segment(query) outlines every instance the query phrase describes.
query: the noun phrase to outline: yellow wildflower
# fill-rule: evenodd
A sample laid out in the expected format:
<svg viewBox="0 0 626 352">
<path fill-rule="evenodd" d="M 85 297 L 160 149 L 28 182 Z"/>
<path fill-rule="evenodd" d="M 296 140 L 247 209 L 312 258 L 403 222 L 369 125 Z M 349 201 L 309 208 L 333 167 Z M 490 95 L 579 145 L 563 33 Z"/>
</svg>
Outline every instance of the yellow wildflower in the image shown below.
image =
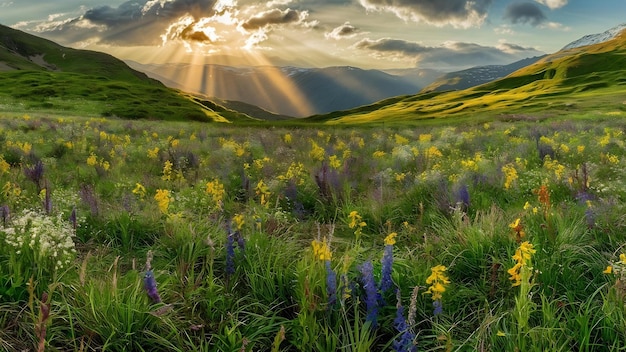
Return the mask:
<svg viewBox="0 0 626 352">
<path fill-rule="evenodd" d="M 613 271 L 613 267 L 609 265 L 610 266 L 607 266 L 605 270 L 602 272 L 605 274 L 611 274 Z"/>
<path fill-rule="evenodd" d="M 97 163 L 97 158 L 95 154 L 93 153 L 91 153 L 89 157 L 87 159 L 87 165 L 91 166 L 95 166 Z"/>
<path fill-rule="evenodd" d="M 391 233 L 384 239 L 385 246 L 386 245 L 394 245 L 396 242 L 397 233 L 395 232 Z"/>
<path fill-rule="evenodd" d="M 154 199 L 156 200 L 160 211 L 164 214 L 168 214 L 168 210 L 170 202 L 171 202 L 170 191 L 168 190 L 161 189 L 157 189 Z"/>
<path fill-rule="evenodd" d="M 132 191 L 133 194 L 137 195 L 142 198 L 145 197 L 146 193 L 146 190 L 144 186 L 139 183 L 136 183 L 135 187 Z"/>
<path fill-rule="evenodd" d="M 263 205 L 268 205 L 267 201 L 270 195 L 269 189 L 267 185 L 265 184 L 263 180 L 260 180 L 255 188 L 255 191 L 256 195 L 260 196 L 260 204 Z"/>
<path fill-rule="evenodd" d="M 225 194 L 224 185 L 219 182 L 219 180 L 215 179 L 206 183 L 205 193 L 211 197 L 213 204 L 217 207 L 221 209 L 224 195 Z"/>
<path fill-rule="evenodd" d="M 432 301 L 441 300 L 442 296 L 442 293 L 446 291 L 446 287 L 450 282 L 448 278 L 444 273 L 447 269 L 444 265 L 437 265 L 431 269 L 431 274 L 426 280 L 426 284 L 430 285 L 426 293 L 431 294 Z"/>
<path fill-rule="evenodd" d="M 315 240 L 312 241 L 313 253 L 314 257 L 322 261 L 331 260 L 332 255 L 329 244 L 327 242 L 326 238 L 324 238 L 323 241 Z"/>
<path fill-rule="evenodd" d="M 309 153 L 310 158 L 314 160 L 315 161 L 323 161 L 325 157 L 325 149 L 319 146 L 315 141 L 311 140 L 311 150 Z"/>
<path fill-rule="evenodd" d="M 242 230 L 243 226 L 245 223 L 245 219 L 243 214 L 238 214 L 234 216 L 232 220 L 235 225 L 236 229 L 240 231 Z"/>
<path fill-rule="evenodd" d="M 367 226 L 366 222 L 362 221 L 362 217 L 359 215 L 357 211 L 353 211 L 348 215 L 349 221 L 350 219 L 349 225 L 348 223 L 350 229 L 355 229 L 354 234 L 358 236 L 362 233 L 362 228 L 366 226 Z"/>
<path fill-rule="evenodd" d="M 158 157 L 159 149 L 158 147 L 154 147 L 153 149 L 149 149 L 147 155 L 150 159 L 156 159 Z"/>
<path fill-rule="evenodd" d="M 508 279 L 514 281 L 512 285 L 513 287 L 521 285 L 522 276 L 521 269 L 527 267 L 532 256 L 532 254 L 536 253 L 532 243 L 526 241 L 521 244 L 512 257 L 516 262 L 516 264 L 506 272 L 512 277 Z"/>
<path fill-rule="evenodd" d="M 167 181 L 171 181 L 172 179 L 172 173 L 173 163 L 171 162 L 172 161 L 166 160 L 163 167 L 162 176 L 162 180 Z"/>
</svg>

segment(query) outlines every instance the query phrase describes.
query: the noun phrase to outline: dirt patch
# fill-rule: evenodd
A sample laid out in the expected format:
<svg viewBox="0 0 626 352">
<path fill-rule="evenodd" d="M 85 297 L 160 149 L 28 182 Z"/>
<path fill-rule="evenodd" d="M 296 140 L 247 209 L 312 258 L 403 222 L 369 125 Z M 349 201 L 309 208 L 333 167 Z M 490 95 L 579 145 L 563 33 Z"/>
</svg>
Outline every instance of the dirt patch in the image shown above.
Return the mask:
<svg viewBox="0 0 626 352">
<path fill-rule="evenodd" d="M 51 64 L 50 64 L 44 60 L 44 54 L 38 54 L 40 55 L 35 55 L 28 57 L 29 60 L 34 63 L 47 69 L 52 70 L 58 70 L 58 69 L 55 65 Z"/>
<path fill-rule="evenodd" d="M 4 62 L 0 62 L 0 71 L 9 71 L 16 70 L 5 63 Z"/>
</svg>

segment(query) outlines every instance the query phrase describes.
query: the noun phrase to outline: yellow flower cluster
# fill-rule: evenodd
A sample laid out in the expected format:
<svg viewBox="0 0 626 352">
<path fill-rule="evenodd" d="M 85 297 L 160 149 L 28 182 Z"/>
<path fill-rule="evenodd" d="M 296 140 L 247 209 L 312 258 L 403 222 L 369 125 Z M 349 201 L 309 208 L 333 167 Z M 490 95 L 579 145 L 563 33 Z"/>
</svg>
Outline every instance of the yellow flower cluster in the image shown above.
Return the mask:
<svg viewBox="0 0 626 352">
<path fill-rule="evenodd" d="M 224 185 L 220 183 L 218 179 L 215 179 L 206 183 L 206 187 L 205 192 L 208 196 L 210 196 L 212 201 L 215 206 L 221 209 L 222 207 L 223 198 L 225 194 Z"/>
<path fill-rule="evenodd" d="M 510 276 L 512 276 L 508 279 L 514 281 L 512 285 L 513 287 L 521 285 L 522 281 L 522 268 L 526 267 L 529 263 L 532 256 L 536 251 L 534 248 L 532 243 L 526 241 L 521 243 L 519 247 L 515 253 L 512 257 L 516 262 L 514 266 L 507 271 Z"/>
<path fill-rule="evenodd" d="M 168 214 L 168 210 L 171 199 L 169 190 L 159 189 L 157 189 L 154 199 L 156 200 L 160 211 L 164 214 Z"/>
<path fill-rule="evenodd" d="M 297 185 L 302 185 L 305 181 L 305 177 L 306 173 L 305 171 L 304 164 L 300 162 L 292 162 L 289 166 L 287 170 L 284 175 L 279 175 L 277 178 L 282 181 L 290 180 L 294 180 Z"/>
<path fill-rule="evenodd" d="M 245 219 L 243 214 L 238 214 L 234 216 L 232 220 L 235 225 L 235 228 L 240 231 L 242 230 L 243 226 L 245 223 Z"/>
<path fill-rule="evenodd" d="M 373 153 L 373 157 L 377 158 L 381 158 L 385 156 L 386 154 L 386 152 L 382 151 L 376 151 Z"/>
<path fill-rule="evenodd" d="M 419 137 L 419 142 L 430 142 L 432 139 L 432 134 L 420 134 Z"/>
<path fill-rule="evenodd" d="M 162 172 L 162 180 L 167 181 L 171 181 L 172 179 L 172 174 L 173 164 L 171 161 L 167 160 L 164 163 L 163 169 Z"/>
<path fill-rule="evenodd" d="M 4 159 L 1 155 L 0 157 L 0 174 L 8 173 L 10 169 L 10 164 L 4 160 Z"/>
<path fill-rule="evenodd" d="M 342 166 L 342 162 L 341 161 L 338 157 L 337 155 L 331 155 L 329 158 L 329 165 L 331 168 L 338 169 Z"/>
<path fill-rule="evenodd" d="M 402 136 L 398 134 L 396 134 L 394 135 L 396 144 L 401 145 L 405 145 L 409 144 L 409 140 L 405 137 Z"/>
<path fill-rule="evenodd" d="M 312 241 L 312 245 L 314 258 L 318 259 L 322 261 L 331 260 L 332 254 L 330 248 L 330 246 L 327 241 L 324 237 L 323 241 L 315 240 Z"/>
<path fill-rule="evenodd" d="M 443 155 L 441 151 L 435 146 L 432 146 L 426 150 L 426 157 L 429 158 L 442 157 Z"/>
<path fill-rule="evenodd" d="M 140 198 L 144 198 L 146 194 L 146 190 L 144 186 L 142 184 L 138 183 L 136 183 L 135 187 L 132 191 L 132 193 L 140 197 Z"/>
<path fill-rule="evenodd" d="M 311 150 L 309 153 L 310 158 L 315 161 L 323 161 L 325 158 L 325 149 L 317 144 L 315 141 L 311 140 Z"/>
<path fill-rule="evenodd" d="M 352 211 L 348 216 L 349 220 L 350 220 L 349 224 L 349 228 L 354 229 L 355 229 L 354 233 L 356 236 L 360 236 L 362 232 L 363 227 L 367 226 L 366 222 L 362 221 L 362 217 L 359 215 L 357 211 Z"/>
<path fill-rule="evenodd" d="M 426 280 L 426 284 L 430 285 L 426 293 L 432 294 L 432 301 L 441 300 L 442 296 L 442 293 L 446 291 L 446 287 L 450 282 L 447 276 L 445 275 L 446 267 L 442 265 L 437 265 L 431 269 L 431 274 Z"/>
<path fill-rule="evenodd" d="M 504 165 L 501 170 L 504 174 L 505 178 L 504 187 L 505 189 L 509 189 L 512 185 L 514 181 L 518 180 L 518 175 L 516 170 L 513 164 L 511 163 Z"/>
<path fill-rule="evenodd" d="M 110 168 L 110 163 L 102 158 L 99 162 L 97 156 L 93 153 L 92 152 L 88 158 L 87 158 L 86 162 L 88 166 L 99 166 L 107 172 Z"/>
<path fill-rule="evenodd" d="M 158 157 L 159 149 L 158 147 L 154 147 L 153 149 L 148 149 L 147 156 L 151 159 L 156 159 Z"/>
<path fill-rule="evenodd" d="M 260 180 L 255 188 L 255 191 L 256 195 L 260 197 L 260 204 L 263 205 L 268 205 L 268 199 L 270 195 L 270 192 L 268 187 L 264 182 L 263 180 Z"/>
<path fill-rule="evenodd" d="M 384 239 L 385 246 L 386 245 L 395 245 L 396 241 L 397 233 L 395 232 L 391 233 Z"/>
</svg>

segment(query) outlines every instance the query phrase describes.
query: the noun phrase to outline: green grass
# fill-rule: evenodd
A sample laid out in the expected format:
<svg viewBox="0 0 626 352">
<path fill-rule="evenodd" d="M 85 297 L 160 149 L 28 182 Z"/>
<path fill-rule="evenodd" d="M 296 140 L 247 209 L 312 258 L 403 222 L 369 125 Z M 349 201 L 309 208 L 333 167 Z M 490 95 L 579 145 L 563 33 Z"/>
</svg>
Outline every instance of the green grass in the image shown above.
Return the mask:
<svg viewBox="0 0 626 352">
<path fill-rule="evenodd" d="M 626 344 L 622 253 L 626 255 L 626 181 L 621 171 L 626 163 L 625 120 L 618 114 L 583 114 L 571 119 L 532 115 L 492 119 L 482 116 L 462 123 L 376 126 L 239 126 L 193 122 L 104 119 L 16 113 L 0 116 L 0 204 L 9 207 L 12 219 L 0 226 L 0 349 L 35 349 L 40 342 L 49 350 L 278 351 L 392 350 L 406 331 L 396 330 L 397 304 L 401 304 L 408 334 L 419 350 L 617 350 Z M 368 319 L 368 293 L 361 266 L 371 260 L 376 293 L 388 264 L 382 262 L 390 245 L 392 289 L 380 294 L 376 328 Z M 510 271 L 520 241 L 529 241 L 536 251 L 521 273 L 521 286 L 512 286 Z M 433 315 L 431 267 L 446 266 L 441 314 Z M 74 252 L 40 252 L 52 238 L 69 239 Z M 143 283 L 150 269 L 161 301 L 153 302 Z M 312 242 L 329 244 L 329 264 L 314 254 Z M 15 225 L 29 240 L 16 245 L 11 229 Z M 38 210 L 22 230 L 20 223 L 26 209 Z M 351 224 L 350 213 L 357 211 L 363 225 Z M 161 205 L 155 197 L 165 190 L 169 195 Z M 391 232 L 398 234 L 393 245 L 384 242 Z M 78 218 L 76 230 L 69 219 L 74 209 Z M 37 227 L 52 218 L 58 226 Z M 550 199 L 537 196 L 543 185 Z M 324 150 L 311 155 L 313 142 Z M 43 173 L 32 172 L 40 160 Z M 45 214 L 46 193 L 51 202 Z M 613 273 L 603 273 L 610 264 Z"/>
<path fill-rule="evenodd" d="M 588 111 L 600 112 L 623 111 L 626 94 L 623 84 L 626 74 L 623 68 L 626 63 L 625 38 L 619 37 L 608 42 L 549 56 L 532 65 L 519 70 L 504 78 L 480 86 L 458 91 L 426 93 L 413 96 L 392 98 L 364 107 L 311 117 L 311 121 L 333 124 L 371 123 L 382 122 L 392 123 L 397 122 L 405 123 L 413 120 L 470 119 L 478 114 L 491 117 L 529 113 L 553 116 L 567 116 L 573 114 L 584 114 Z"/>
</svg>

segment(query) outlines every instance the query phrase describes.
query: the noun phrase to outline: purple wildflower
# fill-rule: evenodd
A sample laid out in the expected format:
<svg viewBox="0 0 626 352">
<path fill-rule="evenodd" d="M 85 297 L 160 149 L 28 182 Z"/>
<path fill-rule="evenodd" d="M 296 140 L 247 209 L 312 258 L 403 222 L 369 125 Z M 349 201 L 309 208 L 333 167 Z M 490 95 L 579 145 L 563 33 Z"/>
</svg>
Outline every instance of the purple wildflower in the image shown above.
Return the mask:
<svg viewBox="0 0 626 352">
<path fill-rule="evenodd" d="M 326 273 L 326 288 L 328 299 L 328 304 L 329 308 L 335 305 L 337 298 L 337 281 L 336 274 L 333 270 L 331 266 L 331 261 L 326 259 L 325 263 Z"/>
<path fill-rule="evenodd" d="M 434 310 L 433 311 L 433 315 L 436 316 L 443 313 L 442 302 L 439 300 L 434 300 L 433 303 Z"/>
<path fill-rule="evenodd" d="M 381 294 L 383 294 L 392 287 L 393 283 L 391 275 L 392 275 L 393 255 L 393 245 L 385 245 L 383 257 L 381 261 L 382 265 L 382 275 L 381 279 L 380 288 Z"/>
<path fill-rule="evenodd" d="M 414 352 L 417 350 L 415 345 L 413 341 L 415 336 L 410 330 L 408 326 L 404 317 L 404 307 L 398 302 L 396 317 L 394 320 L 394 326 L 399 333 L 400 333 L 399 337 L 394 340 L 393 345 L 394 350 L 398 352 Z"/>
<path fill-rule="evenodd" d="M 362 275 L 361 279 L 364 290 L 365 288 L 366 299 L 365 299 L 367 311 L 366 321 L 371 323 L 372 328 L 376 328 L 377 324 L 378 302 L 378 295 L 377 286 L 374 279 L 372 262 L 368 260 L 360 266 L 360 271 Z"/>
<path fill-rule="evenodd" d="M 152 270 L 147 270 L 144 277 L 144 287 L 147 293 L 151 300 L 153 304 L 160 303 L 161 299 L 157 289 L 157 284 Z"/>
</svg>

